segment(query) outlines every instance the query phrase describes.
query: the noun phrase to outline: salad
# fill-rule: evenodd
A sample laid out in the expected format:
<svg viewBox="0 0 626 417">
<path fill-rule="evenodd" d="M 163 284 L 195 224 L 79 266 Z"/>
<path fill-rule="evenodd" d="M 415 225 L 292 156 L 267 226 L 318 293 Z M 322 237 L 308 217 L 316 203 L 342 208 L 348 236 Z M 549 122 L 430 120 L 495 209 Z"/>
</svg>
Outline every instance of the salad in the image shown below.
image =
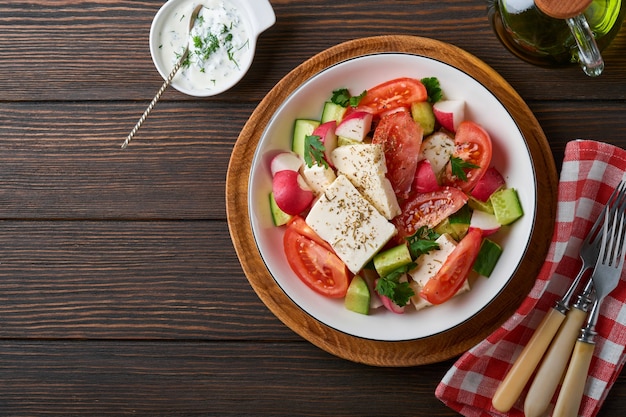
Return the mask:
<svg viewBox="0 0 626 417">
<path fill-rule="evenodd" d="M 469 290 L 468 277 L 472 271 L 488 278 L 503 250 L 491 237 L 522 216 L 523 212 L 515 189 L 507 187 L 505 179 L 492 164 L 491 136 L 478 124 L 465 118 L 464 101 L 445 99 L 437 77 L 419 79 L 399 77 L 353 95 L 348 89 L 335 90 L 321 106 L 320 120 L 295 119 L 292 149 L 280 153 L 271 160 L 272 185 L 269 200 L 274 225 L 285 228 L 283 248 L 290 267 L 303 283 L 322 296 L 343 299 L 348 310 L 364 314 L 382 306 L 396 313 L 404 313 L 411 305 L 416 310 L 432 305 L 444 303 L 456 295 Z"/>
</svg>

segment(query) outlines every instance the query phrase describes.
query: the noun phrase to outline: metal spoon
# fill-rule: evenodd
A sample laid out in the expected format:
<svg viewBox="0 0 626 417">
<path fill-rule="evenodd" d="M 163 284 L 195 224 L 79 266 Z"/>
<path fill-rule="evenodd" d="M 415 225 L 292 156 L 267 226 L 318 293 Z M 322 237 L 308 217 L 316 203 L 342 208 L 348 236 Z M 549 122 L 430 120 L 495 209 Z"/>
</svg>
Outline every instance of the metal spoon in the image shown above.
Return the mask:
<svg viewBox="0 0 626 417">
<path fill-rule="evenodd" d="M 189 50 L 189 43 L 187 42 L 185 49 L 179 59 L 147 108 L 121 146 L 122 149 L 125 149 L 152 110 L 163 93 L 167 88 L 187 57 Z M 203 5 L 199 4 L 192 12 L 189 23 L 189 33 L 194 25 L 196 19 Z"/>
</svg>

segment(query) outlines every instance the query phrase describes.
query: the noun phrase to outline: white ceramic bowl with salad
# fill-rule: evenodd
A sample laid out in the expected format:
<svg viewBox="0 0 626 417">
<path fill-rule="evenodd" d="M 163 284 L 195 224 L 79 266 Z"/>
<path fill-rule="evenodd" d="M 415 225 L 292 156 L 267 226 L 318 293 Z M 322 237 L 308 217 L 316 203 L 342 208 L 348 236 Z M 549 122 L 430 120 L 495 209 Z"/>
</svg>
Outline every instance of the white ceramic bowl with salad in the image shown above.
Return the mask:
<svg viewBox="0 0 626 417">
<path fill-rule="evenodd" d="M 268 0 L 168 0 L 158 11 L 151 25 L 149 42 L 153 62 L 163 79 L 167 78 L 188 42 L 190 46 L 188 57 L 170 83 L 176 90 L 192 96 L 205 97 L 220 94 L 236 85 L 246 74 L 253 61 L 258 36 L 274 24 L 276 19 L 271 5 Z M 197 4 L 204 4 L 191 32 L 189 34 L 189 18 Z"/>
<path fill-rule="evenodd" d="M 502 103 L 486 88 L 467 74 L 443 62 L 423 56 L 401 53 L 380 53 L 352 58 L 325 69 L 302 84 L 280 105 L 263 132 L 252 161 L 248 191 L 248 206 L 254 239 L 264 262 L 276 283 L 294 303 L 316 320 L 334 329 L 352 336 L 379 341 L 405 341 L 429 337 L 453 328 L 471 319 L 497 297 L 517 270 L 528 248 L 536 216 L 536 173 L 527 144 L 518 126 Z M 298 278 L 288 263 L 283 246 L 284 227 L 274 226 L 267 195 L 272 191 L 271 161 L 275 155 L 291 149 L 295 119 L 320 119 L 323 106 L 335 90 L 346 89 L 354 96 L 384 82 L 401 77 L 420 78 L 437 77 L 445 99 L 464 101 L 464 118 L 482 126 L 492 138 L 492 164 L 504 177 L 507 187 L 515 189 L 524 214 L 511 225 L 501 228 L 493 239 L 503 248 L 501 256 L 489 278 L 479 277 L 472 279 L 471 290 L 439 305 L 431 306 L 417 311 L 407 308 L 403 314 L 396 314 L 384 308 L 371 309 L 368 315 L 356 313 L 345 308 L 344 300 L 326 297 L 315 292 Z"/>
</svg>

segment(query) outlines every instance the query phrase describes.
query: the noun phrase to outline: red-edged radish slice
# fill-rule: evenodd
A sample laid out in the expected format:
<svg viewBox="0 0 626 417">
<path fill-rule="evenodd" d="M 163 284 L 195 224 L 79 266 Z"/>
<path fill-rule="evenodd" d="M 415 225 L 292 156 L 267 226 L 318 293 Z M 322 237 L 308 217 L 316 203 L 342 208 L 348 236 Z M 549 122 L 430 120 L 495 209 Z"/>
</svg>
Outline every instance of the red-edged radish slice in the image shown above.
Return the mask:
<svg viewBox="0 0 626 417">
<path fill-rule="evenodd" d="M 337 147 L 337 138 L 336 131 L 337 124 L 335 120 L 330 121 L 320 125 L 313 131 L 312 135 L 320 137 L 320 140 L 324 146 L 324 157 L 328 164 L 332 166 L 331 158 L 331 154 L 333 150 Z"/>
<path fill-rule="evenodd" d="M 470 222 L 469 230 L 476 229 L 482 230 L 483 236 L 488 236 L 495 233 L 500 229 L 501 225 L 493 214 L 478 210 L 474 210 L 471 217 Z"/>
<path fill-rule="evenodd" d="M 280 171 L 287 170 L 294 171 L 298 172 L 302 166 L 303 162 L 299 155 L 294 152 L 282 152 L 277 155 L 271 160 L 270 167 L 272 175 L 273 176 Z"/>
<path fill-rule="evenodd" d="M 457 127 L 465 119 L 465 102 L 461 100 L 441 100 L 433 104 L 433 112 L 437 121 L 446 129 L 452 132 L 456 132 Z"/>
<path fill-rule="evenodd" d="M 425 193 L 439 190 L 440 188 L 436 176 L 428 159 L 424 159 L 419 161 L 417 167 L 414 181 L 411 189 L 419 193 Z"/>
<path fill-rule="evenodd" d="M 277 206 L 284 212 L 291 215 L 296 215 L 301 213 L 309 207 L 314 197 L 313 193 L 301 175 L 297 171 L 289 170 L 283 170 L 276 173 L 273 179 L 272 185 L 272 189 Z"/>
<path fill-rule="evenodd" d="M 361 142 L 367 135 L 370 131 L 373 117 L 371 113 L 360 111 L 355 111 L 345 116 L 343 120 L 340 122 L 335 131 L 336 135 L 344 138 Z"/>
<path fill-rule="evenodd" d="M 402 314 L 405 312 L 405 308 L 406 306 L 401 307 L 396 304 L 389 298 L 383 295 L 377 295 L 379 296 L 384 307 L 388 309 L 390 311 L 396 314 Z"/>
<path fill-rule="evenodd" d="M 471 192 L 471 196 L 485 203 L 493 193 L 504 186 L 506 184 L 505 180 L 499 171 L 492 166 L 485 171 L 485 173 L 477 183 Z"/>
</svg>

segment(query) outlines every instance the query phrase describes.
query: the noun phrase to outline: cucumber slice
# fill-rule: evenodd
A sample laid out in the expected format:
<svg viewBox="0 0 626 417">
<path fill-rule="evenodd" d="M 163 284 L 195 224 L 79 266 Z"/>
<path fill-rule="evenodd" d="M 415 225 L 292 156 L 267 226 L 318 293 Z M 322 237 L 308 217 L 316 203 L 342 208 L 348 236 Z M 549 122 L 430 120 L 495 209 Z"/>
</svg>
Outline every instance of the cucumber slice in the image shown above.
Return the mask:
<svg viewBox="0 0 626 417">
<path fill-rule="evenodd" d="M 490 200 L 483 202 L 470 196 L 468 200 L 468 204 L 471 209 L 474 210 L 482 211 L 490 214 L 494 214 L 494 211 L 493 206 Z"/>
<path fill-rule="evenodd" d="M 389 249 L 376 255 L 373 260 L 374 266 L 376 270 L 381 277 L 388 275 L 391 272 L 412 262 L 411 255 L 407 245 L 403 244 Z"/>
<path fill-rule="evenodd" d="M 370 302 L 371 294 L 367 283 L 360 275 L 355 275 L 349 286 L 344 300 L 344 304 L 347 309 L 358 313 L 366 315 L 369 313 Z"/>
<path fill-rule="evenodd" d="M 466 235 L 470 227 L 471 215 L 471 208 L 466 204 L 458 211 L 449 217 L 443 220 L 440 224 L 435 227 L 435 232 L 441 235 L 445 234 L 449 234 L 452 238 L 458 242 Z"/>
<path fill-rule="evenodd" d="M 523 210 L 521 206 L 517 192 L 514 188 L 506 188 L 494 192 L 489 199 L 493 207 L 495 216 L 498 222 L 503 225 L 507 225 L 512 223 L 523 215 Z"/>
<path fill-rule="evenodd" d="M 275 226 L 281 226 L 287 223 L 291 220 L 293 216 L 282 211 L 277 205 L 274 197 L 273 192 L 270 192 L 269 197 L 270 208 L 273 222 Z"/>
<path fill-rule="evenodd" d="M 502 248 L 496 243 L 488 239 L 483 239 L 478 256 L 477 257 L 472 268 L 477 273 L 486 277 L 490 276 L 502 253 Z"/>
<path fill-rule="evenodd" d="M 432 106 L 429 102 L 425 101 L 426 102 L 416 102 L 411 105 L 411 114 L 414 121 L 419 123 L 424 130 L 423 134 L 426 135 L 433 133 L 435 125 L 435 118 Z"/>
<path fill-rule="evenodd" d="M 345 113 L 347 109 L 344 107 L 333 102 L 327 101 L 324 105 L 321 118 L 321 124 L 334 120 L 338 123 L 342 120 Z"/>
<path fill-rule="evenodd" d="M 296 119 L 294 126 L 293 138 L 292 143 L 292 151 L 293 151 L 302 157 L 304 157 L 304 151 L 305 137 L 311 135 L 315 129 L 320 125 L 320 122 L 316 120 L 306 119 Z"/>
</svg>

